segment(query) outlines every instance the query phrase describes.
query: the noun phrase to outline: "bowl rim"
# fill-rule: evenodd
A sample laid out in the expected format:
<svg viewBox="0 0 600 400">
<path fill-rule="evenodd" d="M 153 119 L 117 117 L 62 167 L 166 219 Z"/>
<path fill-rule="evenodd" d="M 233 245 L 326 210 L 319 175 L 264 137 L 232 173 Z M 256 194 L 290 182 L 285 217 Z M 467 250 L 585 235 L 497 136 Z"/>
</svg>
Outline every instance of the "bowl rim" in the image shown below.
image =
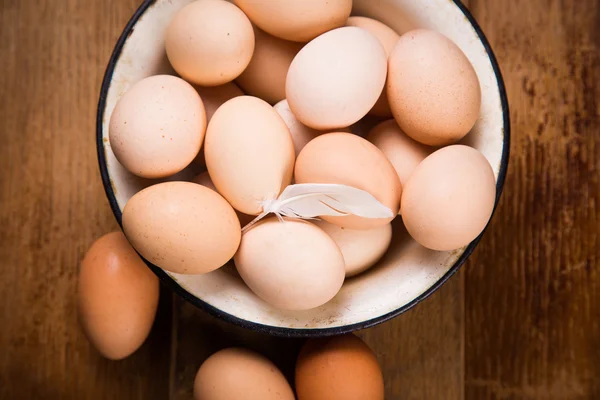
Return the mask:
<svg viewBox="0 0 600 400">
<path fill-rule="evenodd" d="M 215 317 L 247 329 L 275 336 L 300 338 L 339 335 L 371 327 L 387 321 L 405 312 L 427 298 L 441 287 L 448 279 L 452 277 L 465 262 L 472 253 L 489 225 L 489 221 L 486 227 L 478 237 L 469 244 L 461 255 L 445 274 L 424 292 L 406 304 L 386 314 L 353 324 L 328 328 L 295 328 L 279 327 L 248 321 L 223 311 L 190 294 L 162 269 L 142 258 L 149 267 L 167 287 L 190 303 Z M 104 189 L 113 213 L 122 230 L 122 213 L 117 202 L 108 171 L 103 141 L 103 123 L 108 91 L 111 85 L 113 73 L 126 41 L 140 18 L 156 0 L 144 0 L 128 22 L 115 45 L 105 72 L 101 86 L 96 119 L 96 138 L 97 154 L 100 172 Z M 508 101 L 504 82 L 499 65 L 488 41 L 475 19 L 463 3 L 459 0 L 451 0 L 459 9 L 470 23 L 484 47 L 492 65 L 499 91 L 503 116 L 503 147 L 498 178 L 496 188 L 496 197 L 492 217 L 495 213 L 503 188 L 507 173 L 510 149 L 510 119 Z"/>
</svg>

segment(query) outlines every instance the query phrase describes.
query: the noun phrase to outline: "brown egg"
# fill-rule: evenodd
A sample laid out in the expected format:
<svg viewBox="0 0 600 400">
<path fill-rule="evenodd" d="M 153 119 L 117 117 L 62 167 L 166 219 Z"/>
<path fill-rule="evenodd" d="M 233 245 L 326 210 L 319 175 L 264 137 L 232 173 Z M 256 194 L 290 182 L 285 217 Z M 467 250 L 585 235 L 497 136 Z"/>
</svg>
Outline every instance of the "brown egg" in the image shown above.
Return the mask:
<svg viewBox="0 0 600 400">
<path fill-rule="evenodd" d="M 433 250 L 446 251 L 457 249 L 467 245 L 483 231 L 491 216 L 495 202 L 496 186 L 494 173 L 486 158 L 475 149 L 462 145 L 453 145 L 441 149 L 428 156 L 414 171 L 404 190 L 402 198 L 402 217 L 407 230 L 418 243 Z"/>
<path fill-rule="evenodd" d="M 384 48 L 387 58 L 390 55 L 400 36 L 399 34 L 389 27 L 381 22 L 371 18 L 359 16 L 353 16 L 348 19 L 346 25 L 362 28 L 368 31 L 378 39 Z M 381 117 L 391 117 L 392 115 L 387 97 L 387 91 L 385 87 L 376 103 L 368 114 Z"/>
<path fill-rule="evenodd" d="M 352 7 L 352 0 L 271 0 L 267 1 L 245 0 L 234 0 L 235 4 L 239 6 L 258 27 L 270 34 L 283 39 L 298 42 L 306 42 L 332 29 L 343 26 L 350 14 Z"/>
<path fill-rule="evenodd" d="M 299 121 L 313 129 L 326 130 L 347 127 L 357 122 L 369 112 L 381 94 L 385 85 L 387 70 L 387 57 L 379 40 L 367 31 L 356 27 L 343 27 L 325 33 L 304 46 L 294 59 L 289 69 L 286 81 L 286 96 L 291 110 Z"/>
<path fill-rule="evenodd" d="M 230 82 L 223 85 L 211 87 L 194 86 L 203 101 L 206 112 L 207 123 L 209 122 L 216 111 L 222 104 L 231 99 L 239 96 L 243 96 L 244 92 L 233 82 Z"/>
<path fill-rule="evenodd" d="M 192 179 L 192 182 L 199 184 L 217 192 L 218 192 L 212 181 L 208 172 L 203 172 Z M 240 225 L 243 227 L 252 221 L 256 216 L 251 216 L 240 212 L 235 209 L 236 213 L 240 222 Z"/>
<path fill-rule="evenodd" d="M 195 183 L 199 184 L 212 190 L 216 192 L 217 192 L 217 190 L 212 181 L 208 172 L 203 172 L 192 179 L 192 182 Z"/>
<path fill-rule="evenodd" d="M 279 102 L 285 98 L 285 86 L 287 74 L 292 61 L 302 46 L 302 44 L 288 41 L 272 36 L 255 27 L 255 49 L 251 60 L 249 64 L 242 74 L 236 80 L 237 83 L 247 94 L 258 97 L 272 104 Z"/>
<path fill-rule="evenodd" d="M 195 86 L 195 87 L 205 106 L 207 125 L 212 116 L 221 105 L 232 98 L 245 95 L 241 90 L 234 82 L 230 82 L 223 85 L 212 87 L 207 87 Z M 194 160 L 196 164 L 206 166 L 203 147 L 202 147 Z"/>
<path fill-rule="evenodd" d="M 381 123 L 374 127 L 368 134 L 366 139 L 372 143 L 383 152 L 385 156 L 389 159 L 397 173 L 403 186 L 407 183 L 409 178 L 416 167 L 430 154 L 435 150 L 434 148 L 424 145 L 410 138 L 401 130 L 396 121 L 392 119 Z"/>
<path fill-rule="evenodd" d="M 346 278 L 354 276 L 370 268 L 377 263 L 386 252 L 391 242 L 392 236 L 392 227 L 390 223 L 372 229 L 364 230 L 356 230 L 344 228 L 324 221 L 317 220 L 313 223 L 323 230 L 333 239 L 340 249 L 344 258 L 346 274 Z"/>
<path fill-rule="evenodd" d="M 379 149 L 366 140 L 358 136 L 347 133 L 335 132 L 319 136 L 307 144 L 298 156 L 295 169 L 295 179 L 297 183 L 324 183 L 348 185 L 368 192 L 392 211 L 394 215 L 398 212 L 402 190 L 399 178 L 391 163 Z M 353 229 L 369 229 L 384 225 L 390 222 L 392 218 L 369 219 L 351 215 L 352 216 L 337 217 L 323 216 L 324 220 L 343 227 Z"/>
<path fill-rule="evenodd" d="M 282 222 L 274 217 L 261 221 L 243 234 L 241 245 L 234 259 L 239 274 L 254 293 L 266 302 L 275 307 L 287 310 L 305 310 L 317 307 L 331 300 L 338 292 L 343 284 L 345 272 L 343 256 L 334 241 L 322 230 L 310 223 L 300 220 L 286 220 Z"/>
<path fill-rule="evenodd" d="M 194 400 L 295 400 L 292 389 L 279 369 L 269 360 L 263 356 L 252 351 L 240 348 L 227 348 L 212 355 L 203 363 L 197 373 L 194 383 Z"/>
<path fill-rule="evenodd" d="M 404 132 L 415 140 L 428 145 L 435 146 L 447 145 L 456 142 L 466 135 L 474 125 L 479 115 L 481 99 L 481 90 L 475 70 L 461 49 L 444 35 L 431 30 L 417 29 L 402 35 L 389 57 L 389 69 L 387 82 L 388 98 L 394 117 Z"/>
<path fill-rule="evenodd" d="M 244 13 L 236 6 L 226 1 L 220 0 L 196 0 L 179 11 L 172 20 L 167 29 L 165 39 L 166 52 L 171 64 L 180 76 L 193 83 L 204 86 L 217 86 L 231 81 L 239 76 L 250 62 L 254 49 L 254 36 L 252 25 Z"/>
<path fill-rule="evenodd" d="M 290 184 L 292 177 L 295 157 L 293 143 L 287 126 L 272 106 L 260 99 L 250 96 L 241 96 L 230 100 L 221 106 L 213 116 L 207 129 L 205 145 L 205 155 L 208 171 L 216 188 L 235 209 L 249 215 L 257 215 L 263 210 L 262 201 L 270 199 L 275 199 L 283 188 Z"/>
<path fill-rule="evenodd" d="M 363 341 L 354 335 L 349 334 L 341 336 L 308 340 L 300 352 L 296 366 L 295 381 L 298 400 L 384 400 L 384 383 L 382 373 L 375 355 Z"/>
<path fill-rule="evenodd" d="M 91 246 L 82 262 L 79 273 L 78 290 L 78 309 L 80 322 L 88 339 L 104 357 L 115 360 L 122 359 L 132 354 L 143 344 L 151 329 L 156 313 L 159 297 L 159 283 L 157 278 L 133 249 L 121 231 L 107 234 L 99 239 Z"/>
<path fill-rule="evenodd" d="M 125 234 L 137 251 L 150 262 L 168 271 L 183 274 L 200 274 L 209 272 L 220 267 L 233 257 L 239 245 L 241 237 L 241 227 L 234 210 L 223 197 L 213 190 L 191 182 L 167 182 L 151 186 L 135 194 L 127 203 L 123 211 L 122 223 Z"/>
<path fill-rule="evenodd" d="M 287 100 L 283 100 L 274 106 L 274 108 L 282 118 L 288 127 L 293 141 L 296 157 L 305 146 L 305 145 L 313 139 L 324 132 L 310 128 L 298 121 L 290 109 Z"/>
<path fill-rule="evenodd" d="M 206 117 L 203 102 L 192 86 L 180 78 L 167 75 L 159 75 L 146 78 L 133 85 L 119 100 L 111 116 L 109 127 L 109 138 L 111 147 L 118 161 L 133 174 L 150 179 L 167 177 L 183 170 L 197 155 L 203 141 L 206 129 Z"/>
<path fill-rule="evenodd" d="M 293 141 L 296 157 L 307 143 L 316 137 L 326 132 L 324 131 L 320 131 L 309 127 L 301 123 L 295 116 L 290 109 L 287 100 L 284 99 L 276 104 L 274 108 L 284 121 L 289 129 Z M 336 129 L 335 131 L 351 133 L 350 127 Z"/>
</svg>

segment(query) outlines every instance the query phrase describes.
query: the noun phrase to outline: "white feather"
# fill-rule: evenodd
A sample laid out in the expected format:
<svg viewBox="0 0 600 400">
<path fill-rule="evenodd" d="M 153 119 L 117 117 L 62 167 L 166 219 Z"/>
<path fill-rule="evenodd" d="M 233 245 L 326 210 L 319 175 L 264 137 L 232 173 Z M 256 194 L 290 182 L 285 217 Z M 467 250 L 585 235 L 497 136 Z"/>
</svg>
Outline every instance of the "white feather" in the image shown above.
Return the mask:
<svg viewBox="0 0 600 400">
<path fill-rule="evenodd" d="M 313 219 L 320 216 L 337 216 L 354 215 L 366 218 L 390 218 L 394 216 L 392 211 L 367 192 L 350 186 L 338 184 L 295 184 L 287 187 L 276 200 L 263 200 L 263 212 L 243 229 L 246 230 L 267 215 L 273 213 L 279 218 L 286 217 L 304 219 Z"/>
</svg>

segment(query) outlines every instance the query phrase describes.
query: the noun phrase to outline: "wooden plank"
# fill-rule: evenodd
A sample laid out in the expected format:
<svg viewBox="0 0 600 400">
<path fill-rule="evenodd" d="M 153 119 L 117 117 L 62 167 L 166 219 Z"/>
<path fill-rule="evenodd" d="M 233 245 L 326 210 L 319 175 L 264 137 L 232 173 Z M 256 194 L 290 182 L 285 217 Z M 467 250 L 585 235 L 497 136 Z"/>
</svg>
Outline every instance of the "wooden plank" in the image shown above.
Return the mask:
<svg viewBox="0 0 600 400">
<path fill-rule="evenodd" d="M 79 262 L 87 248 L 95 238 L 116 228 L 99 179 L 94 138 L 96 107 L 101 79 L 113 46 L 125 23 L 139 4 L 139 0 L 108 2 L 104 0 L 43 0 L 31 1 L 1 0 L 0 6 L 0 130 L 2 137 L 0 148 L 0 322 L 0 399 L 165 399 L 168 394 L 168 368 L 170 329 L 170 292 L 163 297 L 157 326 L 148 342 L 130 359 L 120 362 L 110 362 L 103 359 L 89 346 L 78 326 L 75 301 L 75 289 Z"/>
<path fill-rule="evenodd" d="M 510 169 L 501 205 L 484 242 L 472 259 L 466 277 L 466 398 L 471 399 L 600 399 L 600 278 L 598 274 L 600 210 L 600 188 L 598 180 L 600 137 L 600 4 L 596 1 L 518 0 L 513 1 L 471 0 L 471 7 L 494 47 L 505 77 L 511 108 L 513 138 Z"/>
<path fill-rule="evenodd" d="M 464 270 L 461 270 L 429 298 L 404 314 L 384 324 L 357 333 L 373 349 L 382 367 L 386 386 L 386 399 L 437 399 L 452 400 L 464 398 L 463 387 L 464 362 L 463 358 L 464 318 Z"/>
</svg>

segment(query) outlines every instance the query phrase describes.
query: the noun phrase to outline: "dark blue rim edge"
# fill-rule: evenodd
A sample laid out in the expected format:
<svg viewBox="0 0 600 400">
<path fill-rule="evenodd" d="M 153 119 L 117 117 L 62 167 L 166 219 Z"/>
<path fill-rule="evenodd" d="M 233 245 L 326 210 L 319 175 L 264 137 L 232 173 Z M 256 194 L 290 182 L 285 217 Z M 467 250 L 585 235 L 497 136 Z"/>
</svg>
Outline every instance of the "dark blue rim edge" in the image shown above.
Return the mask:
<svg viewBox="0 0 600 400">
<path fill-rule="evenodd" d="M 378 317 L 358 323 L 338 327 L 311 329 L 302 328 L 298 329 L 277 327 L 251 322 L 229 314 L 193 296 L 185 290 L 173 279 L 160 268 L 146 261 L 150 269 L 172 290 L 187 301 L 199 308 L 218 318 L 241 327 L 271 335 L 283 337 L 319 337 L 343 334 L 374 326 L 387 321 L 401 314 L 427 298 L 446 282 L 464 263 L 474 250 L 485 231 L 469 244 L 463 253 L 449 270 L 442 277 L 423 293 L 405 305 L 393 311 Z M 123 47 L 138 20 L 155 0 L 145 0 L 136 11 L 130 20 L 119 38 L 109 61 L 103 80 L 99 99 L 97 117 L 96 138 L 98 161 L 103 185 L 112 210 L 120 226 L 122 227 L 122 214 L 115 197 L 108 172 L 102 134 L 104 114 L 106 99 L 113 73 Z M 504 83 L 499 66 L 490 45 L 480 27 L 465 6 L 458 0 L 452 0 L 470 22 L 485 48 L 495 73 L 500 95 L 503 115 L 503 151 L 497 185 L 496 203 L 494 207 L 494 213 L 501 195 L 507 173 L 510 147 L 510 120 L 508 102 Z"/>
</svg>

